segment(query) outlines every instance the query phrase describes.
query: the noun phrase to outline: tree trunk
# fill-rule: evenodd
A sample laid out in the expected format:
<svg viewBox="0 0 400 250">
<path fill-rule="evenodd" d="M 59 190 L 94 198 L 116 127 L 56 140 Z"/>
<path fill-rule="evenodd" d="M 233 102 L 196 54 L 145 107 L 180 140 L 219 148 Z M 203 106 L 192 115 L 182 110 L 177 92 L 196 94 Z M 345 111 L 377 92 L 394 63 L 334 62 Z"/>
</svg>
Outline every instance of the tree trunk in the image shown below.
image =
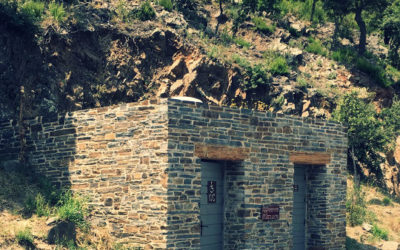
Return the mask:
<svg viewBox="0 0 400 250">
<path fill-rule="evenodd" d="M 315 10 L 315 8 L 317 0 L 313 0 L 312 8 L 311 11 L 310 22 L 313 22 L 313 18 Z"/>
<path fill-rule="evenodd" d="M 358 25 L 360 30 L 359 45 L 359 54 L 362 55 L 365 53 L 366 49 L 366 38 L 367 32 L 366 25 L 362 17 L 362 9 L 361 7 L 357 7 L 355 13 L 355 21 L 356 21 Z"/>
<path fill-rule="evenodd" d="M 223 0 L 219 0 L 220 16 L 224 15 L 223 14 L 222 1 Z"/>
</svg>

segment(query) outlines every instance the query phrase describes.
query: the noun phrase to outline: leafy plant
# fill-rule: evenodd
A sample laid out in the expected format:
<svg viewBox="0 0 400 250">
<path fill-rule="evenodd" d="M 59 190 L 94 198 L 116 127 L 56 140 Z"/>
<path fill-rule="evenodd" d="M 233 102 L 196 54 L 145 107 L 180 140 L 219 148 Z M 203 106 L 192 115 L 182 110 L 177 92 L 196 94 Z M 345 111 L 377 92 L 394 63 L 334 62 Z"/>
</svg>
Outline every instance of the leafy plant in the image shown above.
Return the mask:
<svg viewBox="0 0 400 250">
<path fill-rule="evenodd" d="M 234 42 L 239 46 L 247 49 L 251 47 L 251 43 L 246 41 L 246 40 L 240 37 L 236 37 L 235 39 L 234 37 Z"/>
<path fill-rule="evenodd" d="M 142 21 L 151 20 L 155 18 L 156 17 L 156 13 L 155 12 L 149 1 L 144 1 L 139 8 L 133 12 L 134 17 Z"/>
<path fill-rule="evenodd" d="M 390 198 L 388 197 L 384 197 L 382 201 L 382 202 L 384 206 L 388 206 L 392 204 L 392 202 Z"/>
<path fill-rule="evenodd" d="M 388 240 L 388 231 L 380 228 L 375 224 L 374 224 L 371 231 L 372 235 L 376 238 L 384 240 Z"/>
<path fill-rule="evenodd" d="M 357 54 L 354 49 L 343 47 L 344 48 L 340 48 L 337 50 L 332 52 L 331 54 L 331 58 L 336 61 L 340 63 L 349 64 L 353 62 L 357 58 Z"/>
<path fill-rule="evenodd" d="M 40 20 L 41 19 L 43 15 L 45 10 L 45 6 L 44 2 L 36 1 L 28 1 L 21 5 L 21 10 L 24 14 L 28 16 L 34 21 Z"/>
<path fill-rule="evenodd" d="M 270 64 L 270 72 L 274 75 L 284 75 L 289 73 L 289 67 L 286 60 L 283 56 L 277 56 Z"/>
<path fill-rule="evenodd" d="M 264 18 L 258 17 L 254 17 L 252 20 L 255 26 L 255 30 L 266 35 L 272 34 L 275 30 L 275 26 L 271 25 L 269 25 L 262 19 Z"/>
<path fill-rule="evenodd" d="M 383 68 L 383 67 L 378 64 L 369 62 L 366 58 L 362 57 L 361 57 L 356 60 L 356 67 L 360 70 L 367 74 L 374 80 L 378 83 L 384 86 L 387 86 L 391 84 L 388 81 L 385 76 L 385 72 Z"/>
<path fill-rule="evenodd" d="M 50 214 L 50 209 L 48 203 L 43 196 L 39 193 L 35 198 L 35 213 L 40 217 L 45 216 L 49 216 Z"/>
<path fill-rule="evenodd" d="M 305 49 L 308 52 L 325 56 L 327 55 L 327 51 L 323 46 L 320 40 L 310 37 L 309 40 L 309 42 Z"/>
<path fill-rule="evenodd" d="M 168 11 L 172 11 L 173 7 L 172 1 L 170 0 L 160 0 L 159 2 L 159 6 L 160 5 L 166 9 Z"/>
<path fill-rule="evenodd" d="M 51 17 L 56 21 L 59 23 L 63 22 L 65 20 L 66 16 L 66 12 L 64 8 L 63 3 L 60 4 L 54 1 L 50 3 L 49 4 L 48 9 Z"/>
<path fill-rule="evenodd" d="M 21 230 L 16 233 L 16 238 L 17 242 L 21 245 L 28 246 L 34 246 L 33 241 L 33 236 L 31 231 L 30 228 L 26 227 L 25 229 Z"/>
<path fill-rule="evenodd" d="M 346 206 L 347 212 L 346 217 L 348 222 L 351 226 L 355 226 L 360 225 L 364 222 L 365 222 L 366 215 L 365 194 L 366 193 L 362 192 L 361 186 L 356 187 L 355 185 L 352 190 L 348 193 L 346 202 Z"/>
<path fill-rule="evenodd" d="M 83 198 L 76 195 L 74 196 L 71 191 L 65 191 L 60 200 L 58 205 L 57 214 L 60 219 L 65 221 L 69 221 L 74 223 L 80 227 L 86 227 L 85 216 L 87 216 L 88 211 L 88 207 L 86 206 L 86 202 Z"/>
</svg>

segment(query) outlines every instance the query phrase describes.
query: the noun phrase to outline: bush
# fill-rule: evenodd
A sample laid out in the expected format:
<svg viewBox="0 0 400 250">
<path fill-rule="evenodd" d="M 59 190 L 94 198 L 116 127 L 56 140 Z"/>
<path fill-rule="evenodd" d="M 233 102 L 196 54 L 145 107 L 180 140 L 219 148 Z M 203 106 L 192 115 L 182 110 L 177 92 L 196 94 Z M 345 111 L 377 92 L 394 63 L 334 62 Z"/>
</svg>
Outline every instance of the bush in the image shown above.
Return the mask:
<svg viewBox="0 0 400 250">
<path fill-rule="evenodd" d="M 21 7 L 21 12 L 28 16 L 34 21 L 40 20 L 42 17 L 44 13 L 45 9 L 45 5 L 43 2 L 33 1 L 26 1 Z"/>
<path fill-rule="evenodd" d="M 154 10 L 149 1 L 144 1 L 146 2 L 142 3 L 139 9 L 134 11 L 134 17 L 142 21 L 151 20 L 155 18 L 156 16 L 156 14 Z"/>
<path fill-rule="evenodd" d="M 242 39 L 244 38 L 236 37 L 238 38 L 234 38 L 234 42 L 239 46 L 243 48 L 247 49 L 251 47 L 251 43 L 246 41 L 247 40 Z"/>
<path fill-rule="evenodd" d="M 173 7 L 172 1 L 170 0 L 160 0 L 159 2 L 159 6 L 160 5 L 166 9 L 168 11 L 172 11 Z"/>
<path fill-rule="evenodd" d="M 78 227 L 84 227 L 86 226 L 85 217 L 86 215 L 87 217 L 88 209 L 86 205 L 86 201 L 83 198 L 78 196 L 74 196 L 71 191 L 65 191 L 60 200 L 58 205 L 59 205 L 57 212 L 58 217 L 62 220 L 71 222 L 75 223 Z"/>
<path fill-rule="evenodd" d="M 356 58 L 357 58 L 357 54 L 356 50 L 349 48 L 341 48 L 337 50 L 332 52 L 331 57 L 334 60 L 340 63 L 347 64 L 353 63 Z"/>
<path fill-rule="evenodd" d="M 346 218 L 350 226 L 355 226 L 360 225 L 364 222 L 365 222 L 366 215 L 365 194 L 362 190 L 361 187 L 353 187 L 353 188 L 348 194 L 346 202 L 346 207 L 347 211 Z"/>
<path fill-rule="evenodd" d="M 382 201 L 382 202 L 384 206 L 388 206 L 391 205 L 392 202 L 390 198 L 386 197 L 384 197 Z"/>
<path fill-rule="evenodd" d="M 48 7 L 49 9 L 50 16 L 57 22 L 60 23 L 64 21 L 66 17 L 66 13 L 64 8 L 63 3 L 60 4 L 54 1 L 50 3 Z"/>
<path fill-rule="evenodd" d="M 380 228 L 376 225 L 373 225 L 371 232 L 374 237 L 380 239 L 384 240 L 388 240 L 388 231 Z"/>
<path fill-rule="evenodd" d="M 269 25 L 262 19 L 264 18 L 258 17 L 254 17 L 252 20 L 255 26 L 255 30 L 264 34 L 267 35 L 274 33 L 275 29 L 275 26 L 271 25 Z"/>
<path fill-rule="evenodd" d="M 258 64 L 252 67 L 247 67 L 246 72 L 246 77 L 244 81 L 244 89 L 245 91 L 254 90 L 261 88 L 268 87 L 270 82 L 270 76 L 267 71 L 263 65 Z"/>
<path fill-rule="evenodd" d="M 308 52 L 325 56 L 327 55 L 327 51 L 323 46 L 320 40 L 309 37 L 309 42 L 305 49 Z"/>
<path fill-rule="evenodd" d="M 270 64 L 270 72 L 274 75 L 284 75 L 289 73 L 289 67 L 286 60 L 283 56 L 278 56 L 280 57 L 276 57 Z"/>
<path fill-rule="evenodd" d="M 35 213 L 40 217 L 45 216 L 49 216 L 51 212 L 48 203 L 43 196 L 39 192 L 35 198 Z"/>
<path fill-rule="evenodd" d="M 33 241 L 34 239 L 30 229 L 28 228 L 23 229 L 25 230 L 21 230 L 16 233 L 16 239 L 18 243 L 18 244 L 22 245 L 27 246 L 27 248 L 30 249 L 32 248 L 28 248 L 28 247 L 33 246 Z"/>
<path fill-rule="evenodd" d="M 356 63 L 356 67 L 361 71 L 362 71 L 367 74 L 374 80 L 381 85 L 386 86 L 390 85 L 385 76 L 385 72 L 383 68 L 375 63 L 370 62 L 366 59 L 362 57 L 357 59 Z"/>
</svg>

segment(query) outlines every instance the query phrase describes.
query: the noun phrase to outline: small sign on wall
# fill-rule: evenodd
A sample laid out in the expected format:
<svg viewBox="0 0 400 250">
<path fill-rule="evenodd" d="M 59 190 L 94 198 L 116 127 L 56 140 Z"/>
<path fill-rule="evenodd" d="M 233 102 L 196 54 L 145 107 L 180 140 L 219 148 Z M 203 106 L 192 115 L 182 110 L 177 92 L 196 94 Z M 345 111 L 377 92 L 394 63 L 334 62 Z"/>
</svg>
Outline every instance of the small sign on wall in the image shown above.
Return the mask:
<svg viewBox="0 0 400 250">
<path fill-rule="evenodd" d="M 216 203 L 216 181 L 208 181 L 207 186 L 207 197 L 208 203 Z"/>
<path fill-rule="evenodd" d="M 279 213 L 280 207 L 277 205 L 268 205 L 270 206 L 263 205 L 261 209 L 261 219 L 264 221 L 274 220 L 278 220 L 279 218 Z"/>
</svg>

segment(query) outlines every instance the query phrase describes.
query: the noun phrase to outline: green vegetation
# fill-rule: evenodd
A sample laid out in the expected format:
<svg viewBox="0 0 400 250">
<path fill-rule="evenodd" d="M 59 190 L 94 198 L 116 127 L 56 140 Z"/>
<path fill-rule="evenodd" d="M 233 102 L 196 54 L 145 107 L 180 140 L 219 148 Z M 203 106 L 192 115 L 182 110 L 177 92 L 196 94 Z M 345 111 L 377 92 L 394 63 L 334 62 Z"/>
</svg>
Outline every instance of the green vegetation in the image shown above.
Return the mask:
<svg viewBox="0 0 400 250">
<path fill-rule="evenodd" d="M 156 16 L 156 14 L 154 10 L 149 1 L 144 1 L 139 8 L 133 11 L 133 16 L 137 19 L 142 20 L 140 21 L 145 21 L 154 19 Z"/>
<path fill-rule="evenodd" d="M 336 61 L 340 63 L 347 64 L 353 63 L 357 57 L 357 56 L 356 52 L 352 49 L 347 47 L 343 47 L 331 52 L 331 58 Z"/>
<path fill-rule="evenodd" d="M 168 11 L 172 11 L 173 7 L 172 1 L 170 0 L 159 0 L 158 4 L 164 7 L 164 9 L 166 9 Z"/>
<path fill-rule="evenodd" d="M 44 2 L 36 1 L 28 1 L 24 3 L 23 3 L 21 7 L 21 12 L 30 17 L 33 21 L 37 21 L 41 20 L 44 14 L 45 10 L 45 6 Z"/>
<path fill-rule="evenodd" d="M 363 57 L 361 57 L 356 59 L 356 67 L 360 70 L 367 74 L 377 83 L 384 86 L 389 86 L 390 82 L 386 79 L 384 68 L 378 64 L 370 62 L 369 60 Z"/>
<path fill-rule="evenodd" d="M 263 18 L 259 17 L 254 17 L 252 20 L 255 26 L 255 30 L 266 35 L 272 34 L 275 30 L 275 26 L 271 25 L 269 25 L 265 22 Z"/>
<path fill-rule="evenodd" d="M 61 4 L 54 1 L 50 3 L 49 2 L 48 10 L 49 8 L 49 12 L 52 18 L 59 23 L 60 23 L 65 20 L 66 16 L 66 12 L 64 8 L 63 3 L 61 3 Z"/>
<path fill-rule="evenodd" d="M 31 231 L 30 228 L 26 228 L 22 230 L 21 230 L 16 233 L 16 239 L 19 244 L 25 246 L 27 246 L 28 249 L 30 249 L 29 246 L 33 246 L 33 239 L 34 239 Z"/>
<path fill-rule="evenodd" d="M 364 222 L 366 221 L 366 216 L 367 214 L 366 209 L 365 198 L 365 194 L 366 193 L 362 192 L 361 186 L 356 187 L 355 185 L 352 190 L 348 193 L 346 203 L 346 207 L 347 211 L 346 218 L 349 225 L 354 226 L 360 225 Z"/>
<path fill-rule="evenodd" d="M 289 73 L 289 67 L 286 60 L 283 56 L 279 56 L 275 58 L 272 61 L 269 66 L 269 71 L 274 75 L 285 75 Z"/>
<path fill-rule="evenodd" d="M 74 222 L 77 226 L 82 228 L 87 227 L 87 222 L 84 220 L 88 213 L 88 209 L 86 200 L 79 196 L 73 195 L 71 191 L 65 191 L 61 197 L 58 203 L 57 214 L 60 219 L 64 221 Z"/>
<path fill-rule="evenodd" d="M 382 202 L 384 206 L 388 206 L 392 204 L 392 202 L 390 198 L 388 197 L 384 197 L 382 200 Z"/>
<path fill-rule="evenodd" d="M 247 49 L 251 47 L 251 43 L 246 41 L 245 39 L 238 37 L 237 37 L 233 39 L 235 43 L 236 44 L 241 47 Z"/>
<path fill-rule="evenodd" d="M 388 235 L 388 231 L 380 228 L 375 224 L 374 224 L 372 228 L 371 232 L 374 238 L 382 239 L 383 240 L 387 240 L 389 239 Z"/>
<path fill-rule="evenodd" d="M 320 40 L 310 37 L 309 39 L 309 43 L 308 44 L 305 48 L 306 51 L 311 53 L 318 54 L 323 56 L 327 56 L 327 51 L 322 44 Z"/>
</svg>

